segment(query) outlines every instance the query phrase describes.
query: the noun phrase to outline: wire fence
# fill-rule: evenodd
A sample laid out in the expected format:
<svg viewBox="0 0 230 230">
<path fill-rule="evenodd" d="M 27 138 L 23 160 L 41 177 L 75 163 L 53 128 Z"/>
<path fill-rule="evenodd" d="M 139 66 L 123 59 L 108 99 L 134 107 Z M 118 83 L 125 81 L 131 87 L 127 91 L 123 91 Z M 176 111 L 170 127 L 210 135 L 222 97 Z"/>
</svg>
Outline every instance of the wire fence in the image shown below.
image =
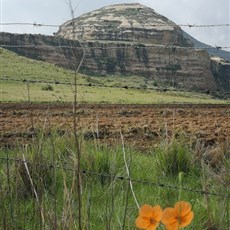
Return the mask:
<svg viewBox="0 0 230 230">
<path fill-rule="evenodd" d="M 195 189 L 176 186 L 171 185 L 152 181 L 138 179 L 130 178 L 126 177 L 128 176 L 120 175 L 114 175 L 106 173 L 101 172 L 91 171 L 81 170 L 81 174 L 83 175 L 100 176 L 107 178 L 113 179 L 114 180 L 129 181 L 140 184 L 148 186 L 151 186 L 165 188 L 179 191 L 181 189 L 186 192 L 197 193 L 203 195 L 208 195 L 213 196 L 226 198 L 230 198 L 230 194 L 222 194 L 205 190 L 201 190 Z M 54 163 L 47 163 L 49 162 L 43 163 L 38 163 L 27 160 L 21 159 L 0 157 L 0 160 L 5 162 L 9 162 L 9 161 L 29 164 L 33 164 L 35 166 L 39 166 L 57 169 L 64 169 L 68 171 L 72 171 L 76 173 L 77 169 L 70 166 L 66 166 L 58 165 Z"/>
<path fill-rule="evenodd" d="M 186 48 L 187 49 L 207 49 L 205 50 L 214 49 L 220 50 L 223 49 L 230 49 L 230 46 L 225 46 L 215 45 L 215 47 L 209 46 L 202 46 L 198 47 L 188 46 L 166 45 L 156 44 L 148 44 L 147 46 L 148 48 L 155 47 L 175 48 L 180 49 Z M 30 23 L 31 22 L 0 22 L 0 26 L 25 26 L 44 27 L 48 27 L 59 28 L 63 25 L 52 24 L 38 23 L 34 22 Z M 193 28 L 202 28 L 223 27 L 230 27 L 230 23 L 216 24 L 193 24 L 190 23 L 186 24 L 176 24 L 172 26 L 175 26 Z M 21 45 L 15 44 L 6 45 L 8 44 L 0 44 L 0 47 L 5 48 L 29 48 L 38 47 L 43 48 L 48 47 L 50 46 L 48 45 L 42 46 L 33 44 Z M 70 49 L 74 49 L 78 50 L 83 48 L 81 47 L 66 46 L 60 45 L 56 46 L 52 45 L 49 45 L 51 46 L 61 48 Z M 156 27 L 160 26 L 161 27 L 163 26 L 168 27 L 168 25 L 159 23 L 160 24 L 153 24 L 150 26 Z M 86 26 L 83 25 L 80 27 L 85 28 L 83 27 L 88 28 L 94 27 L 94 25 Z M 105 47 L 99 47 L 101 48 L 94 47 L 94 49 L 105 49 Z M 113 47 L 109 47 L 109 49 L 117 49 L 117 46 Z M 85 50 L 90 49 L 92 49 L 89 47 L 84 47 Z M 138 46 L 135 48 L 143 48 Z M 104 31 L 103 34 L 107 34 Z M 84 39 L 83 39 L 83 41 L 88 41 Z"/>
<path fill-rule="evenodd" d="M 169 91 L 174 92 L 172 91 L 179 92 L 192 92 L 192 90 L 178 89 L 180 88 L 176 89 L 168 86 L 156 87 L 158 86 L 153 87 L 149 86 L 148 87 L 144 86 L 133 86 L 125 84 L 121 85 L 122 86 L 112 85 L 107 85 L 91 83 L 78 83 L 78 86 L 88 87 L 105 88 L 109 88 L 124 89 L 129 90 L 127 89 L 133 90 L 131 89 L 138 90 L 147 90 L 164 92 Z M 22 75 L 24 76 L 19 76 L 15 78 L 20 78 L 24 77 L 24 79 L 5 78 L 0 78 L 0 80 L 8 82 L 17 82 L 33 84 L 52 84 L 59 85 L 74 86 L 74 82 L 69 82 L 71 81 L 66 82 L 58 81 L 60 80 L 48 81 L 38 80 L 30 79 L 32 80 L 28 79 L 25 78 L 26 76 L 27 75 Z M 28 74 L 27 76 L 32 76 L 40 78 L 39 77 L 38 75 L 34 75 Z"/>
<path fill-rule="evenodd" d="M 51 24 L 38 23 L 34 22 L 33 23 L 25 22 L 1 22 L 0 25 L 5 26 L 13 26 L 17 25 L 24 26 L 44 27 L 51 27 L 58 28 L 62 26 L 63 25 Z M 187 27 L 191 28 L 196 27 L 200 28 L 213 27 L 229 27 L 230 25 L 229 23 L 221 24 L 193 24 L 190 23 L 186 24 L 174 24 L 181 27 Z M 151 24 L 151 26 L 163 26 L 168 27 L 168 25 L 159 23 L 157 24 Z M 88 28 L 89 26 L 83 26 L 81 27 L 86 27 Z M 92 25 L 90 26 L 92 27 L 94 26 Z"/>
<path fill-rule="evenodd" d="M 45 160 L 42 145 L 45 143 L 37 144 L 39 153 L 33 158 L 26 150 L 29 145 L 24 145 L 19 151 L 16 156 L 9 151 L 0 156 L 0 168 L 1 172 L 0 177 L 2 183 L 0 185 L 0 197 L 3 201 L 0 206 L 2 213 L 0 211 L 0 228 L 4 229 L 31 229 L 54 228 L 61 223 L 65 222 L 65 212 L 68 217 L 66 222 L 69 222 L 69 218 L 77 219 L 68 214 L 68 209 L 74 209 L 78 204 L 75 200 L 76 193 L 75 187 L 67 180 L 75 181 L 75 176 L 78 172 L 74 158 L 71 158 L 71 148 L 66 146 L 64 151 L 70 154 L 65 159 L 64 152 L 50 160 Z M 201 202 L 202 206 L 205 199 L 210 200 L 207 202 L 223 202 L 228 203 L 230 200 L 229 188 L 223 189 L 224 185 L 218 185 L 222 188 L 215 189 L 210 185 L 204 186 L 200 180 L 196 185 L 185 182 L 183 186 L 179 186 L 177 182 L 162 182 L 167 177 L 162 176 L 161 178 L 153 180 L 143 179 L 148 177 L 131 176 L 127 176 L 123 169 L 108 171 L 108 166 L 104 167 L 101 161 L 101 166 L 97 171 L 86 167 L 81 167 L 80 172 L 82 184 L 82 196 L 87 197 L 84 206 L 92 212 L 93 206 L 98 205 L 104 201 L 108 202 L 103 208 L 121 209 L 121 205 L 125 211 L 125 205 L 119 204 L 108 203 L 109 199 L 117 199 L 117 197 L 123 197 L 126 193 L 130 196 L 129 191 L 125 185 L 129 183 L 133 183 L 134 191 L 145 190 L 154 197 L 159 196 L 162 200 L 167 198 L 167 193 L 171 197 L 183 191 L 183 197 L 189 197 L 194 206 Z M 133 210 L 135 216 L 138 211 L 131 202 L 127 206 L 128 211 Z M 55 154 L 60 149 L 54 146 L 49 155 Z M 98 224 L 98 220 L 87 218 L 88 223 Z M 127 225 L 134 223 L 134 216 L 128 217 L 132 218 L 126 221 Z M 75 227 L 56 227 L 56 229 L 78 229 Z M 95 190 L 100 193 L 100 196 L 91 195 Z M 63 198 L 57 195 L 63 188 Z M 54 224 L 54 214 L 60 217 Z M 57 205 L 63 209 L 62 213 L 57 209 Z M 32 201 L 31 208 L 27 207 L 29 201 Z M 134 161 L 134 158 L 129 162 L 129 168 Z M 139 192 L 137 192 L 138 199 L 142 200 Z M 19 157 L 23 150 L 23 158 Z M 104 227 L 107 221 L 102 221 Z M 33 193 L 37 194 L 37 201 Z M 31 210 L 32 215 L 26 210 Z M 96 213 L 98 217 L 102 214 Z M 97 186 L 99 183 L 100 191 Z M 40 223 L 36 223 L 39 219 Z M 217 178 L 220 175 L 216 174 Z M 66 178 L 69 174 L 68 180 Z M 57 182 L 57 175 L 59 178 Z M 22 227 L 28 225 L 29 227 Z M 33 223 L 31 228 L 31 222 Z"/>
<path fill-rule="evenodd" d="M 0 25 L 3 26 L 16 26 L 14 25 L 19 26 L 17 25 L 23 26 L 27 26 L 42 27 L 52 27 L 57 28 L 55 27 L 60 27 L 59 25 L 49 24 L 38 23 L 34 22 L 35 23 L 21 22 L 1 22 Z"/>
<path fill-rule="evenodd" d="M 9 45 L 5 44 L 1 44 L 0 47 L 3 48 L 35 48 L 39 49 L 52 48 L 66 49 L 77 50 L 100 50 L 111 49 L 109 50 L 121 48 L 122 49 L 129 49 L 134 46 L 134 43 L 132 46 L 132 43 L 128 44 L 128 41 L 125 45 L 125 43 L 122 43 L 117 46 L 103 47 L 103 40 L 102 40 L 97 43 L 102 46 L 98 47 L 91 47 L 85 46 L 77 47 L 73 46 L 55 45 L 37 45 L 35 44 L 19 45 L 14 44 L 16 45 L 11 44 Z M 188 46 L 165 45 L 155 44 L 147 44 L 149 45 L 141 46 L 136 45 L 135 44 L 135 49 L 146 49 L 157 48 L 155 47 L 170 49 L 202 49 L 207 50 L 212 49 L 216 49 L 217 51 L 223 49 L 229 49 L 230 47 L 230 46 L 217 46 L 213 47 L 209 46 L 202 46 L 198 47 Z M 113 44 L 112 40 L 109 44 Z M 87 43 L 87 40 L 84 41 Z M 118 46 L 121 45 L 123 46 Z"/>
<path fill-rule="evenodd" d="M 67 45 L 61 45 L 62 41 L 58 37 L 53 40 L 59 45 L 51 44 L 47 44 L 43 45 L 37 44 L 25 44 L 27 45 L 19 44 L 21 45 L 15 44 L 0 44 L 0 47 L 12 50 L 16 49 L 20 50 L 27 49 L 31 49 L 43 50 L 54 49 L 58 51 L 58 52 L 62 52 L 67 49 L 73 51 L 79 51 L 83 52 L 84 51 L 87 56 L 87 54 L 91 55 L 92 50 L 97 50 L 101 51 L 106 50 L 118 50 L 118 49 L 123 51 L 131 49 L 135 49 L 135 51 L 146 49 L 153 49 L 157 48 L 161 49 L 162 48 L 171 51 L 173 50 L 172 56 L 175 56 L 175 51 L 182 49 L 189 50 L 196 49 L 205 50 L 209 50 L 209 49 L 218 51 L 222 49 L 229 48 L 229 47 L 223 47 L 219 46 L 213 47 L 209 47 L 205 46 L 201 47 L 179 46 L 173 45 L 148 44 L 143 45 L 133 44 L 131 42 L 119 43 L 116 46 L 111 40 L 110 44 L 112 45 L 108 46 L 108 42 L 104 43 L 101 41 L 97 41 L 97 45 L 93 47 L 88 43 L 90 41 L 82 40 L 79 44 Z M 67 82 L 65 81 L 61 81 L 60 79 L 56 79 L 51 81 L 40 80 L 36 79 L 40 77 L 36 74 L 31 73 L 29 74 L 22 74 L 18 80 L 17 73 L 14 78 L 6 76 L 2 76 L 1 80 L 7 81 L 11 81 L 29 83 L 33 84 L 38 83 L 49 84 L 72 85 L 74 84 L 69 81 Z M 145 90 L 147 89 L 145 86 L 131 86 L 127 85 L 119 86 L 102 85 L 88 82 L 90 83 L 78 83 L 79 86 L 94 87 L 94 86 L 98 87 L 115 88 L 136 89 Z M 68 57 L 68 63 L 76 63 L 76 59 Z M 162 88 L 156 87 L 147 87 L 151 90 L 162 90 Z M 27 76 L 34 76 L 35 79 L 27 79 Z M 163 87 L 165 91 L 171 87 Z M 184 91 L 181 89 L 175 89 L 175 91 Z M 51 60 L 55 62 L 55 57 Z M 60 58 L 56 60 L 60 63 Z"/>
<path fill-rule="evenodd" d="M 5 169 L 1 169 L 0 179 L 3 175 L 7 181 L 4 186 L 0 185 L 0 198 L 4 197 L 4 203 L 0 205 L 2 211 L 0 223 L 0 228 L 7 229 L 10 225 L 12 229 L 29 229 L 17 226 L 27 225 L 25 223 L 17 225 L 14 219 L 17 215 L 23 216 L 22 220 L 27 218 L 26 212 L 20 211 L 18 207 L 13 207 L 21 204 L 17 195 L 15 199 L 12 193 L 13 189 L 18 190 L 11 183 L 18 178 L 12 178 L 10 173 L 11 167 L 10 163 L 20 164 L 26 166 L 33 165 L 33 167 L 44 167 L 46 171 L 48 169 L 53 169 L 53 181 L 56 178 L 55 171 L 59 169 L 63 174 L 63 182 L 64 192 L 67 192 L 67 188 L 64 171 L 73 172 L 72 183 L 75 184 L 75 177 L 78 172 L 74 164 L 70 165 L 61 164 L 60 162 L 49 162 L 39 163 L 35 161 L 26 160 L 21 158 L 17 158 L 0 156 L 0 160 L 4 168 Z M 187 49 L 185 50 L 198 49 L 202 49 L 206 50 L 213 49 L 217 51 L 230 48 L 229 46 L 217 46 L 213 47 L 201 46 L 200 47 L 171 45 L 151 44 L 140 45 L 130 42 L 114 44 L 113 42 L 110 42 L 110 46 L 104 46 L 103 41 L 99 41 L 96 47 L 90 47 L 87 40 L 82 40 L 78 46 L 74 45 L 62 45 L 60 39 L 55 37 L 57 44 L 23 44 L 23 41 L 19 41 L 11 44 L 0 44 L 0 48 L 15 49 L 40 49 L 44 50 L 55 49 L 61 50 L 66 49 L 88 53 L 94 50 L 115 50 L 120 49 L 125 50 L 135 47 L 136 50 L 161 48 L 165 49 L 174 50 Z M 201 189 L 180 186 L 148 180 L 144 180 L 141 178 L 128 177 L 125 173 L 115 174 L 108 173 L 91 170 L 85 170 L 81 169 L 80 172 L 81 176 L 106 178 L 112 181 L 120 181 L 131 182 L 146 187 L 164 188 L 170 191 L 175 191 L 179 193 L 181 190 L 189 194 L 197 194 L 206 197 L 210 196 L 214 198 L 226 200 L 230 199 L 230 195 L 227 191 L 220 193 L 215 191 L 220 191 L 218 190 L 212 191 L 207 188 Z M 38 80 L 40 76 L 35 73 L 21 74 L 15 73 L 14 77 L 1 76 L 0 80 L 5 81 L 23 82 L 24 83 L 35 84 L 39 83 L 46 84 L 57 84 L 74 86 L 75 82 L 63 81 L 59 79 L 49 80 Z M 163 90 L 156 87 L 148 87 L 148 88 L 141 86 L 138 87 L 125 85 L 123 86 L 118 86 L 102 85 L 90 82 L 85 84 L 81 83 L 78 83 L 79 86 L 94 87 L 113 88 L 149 90 Z M 61 25 L 37 23 L 1 22 L 0 26 L 24 26 L 43 27 L 60 28 Z M 187 24 L 179 24 L 176 26 L 192 28 L 230 27 L 230 24 L 211 24 L 207 25 Z M 39 207 L 37 211 L 33 203 L 34 206 L 31 210 L 35 213 L 37 213 L 41 223 L 39 227 L 35 224 L 32 229 L 42 229 L 45 227 L 42 215 L 42 204 L 38 204 Z M 68 217 L 68 208 L 71 207 L 71 197 L 63 199 L 68 207 L 63 213 L 60 219 L 64 219 L 66 214 Z M 109 186 L 109 191 L 110 193 L 107 199 L 113 199 L 113 182 Z M 56 201 L 56 191 L 48 197 L 49 203 L 52 198 Z M 52 229 L 58 229 L 55 223 L 51 223 Z M 54 210 L 56 216 L 56 203 L 50 208 Z M 151 26 L 169 26 L 164 24 L 157 24 Z M 69 58 L 69 62 L 75 62 L 76 60 Z M 27 181 L 28 184 L 35 189 L 34 185 Z M 31 76 L 36 79 L 27 79 L 27 76 Z M 61 229 L 71 229 L 71 227 L 64 227 Z M 92 198 L 88 195 L 87 202 Z M 19 203 L 12 204 L 12 200 Z M 72 189 L 69 195 L 71 195 L 71 192 L 75 195 Z M 105 196 L 103 192 L 100 196 Z M 36 218 L 36 214 L 34 214 L 33 218 Z M 179 89 L 175 89 L 176 91 L 180 91 Z M 106 229 L 110 229 L 108 225 Z M 164 89 L 168 90 L 166 86 Z M 70 73 L 74 75 L 76 73 Z M 28 175 L 29 171 L 27 167 Z M 41 181 L 43 178 L 39 178 Z M 23 175 L 28 179 L 27 176 Z"/>
</svg>

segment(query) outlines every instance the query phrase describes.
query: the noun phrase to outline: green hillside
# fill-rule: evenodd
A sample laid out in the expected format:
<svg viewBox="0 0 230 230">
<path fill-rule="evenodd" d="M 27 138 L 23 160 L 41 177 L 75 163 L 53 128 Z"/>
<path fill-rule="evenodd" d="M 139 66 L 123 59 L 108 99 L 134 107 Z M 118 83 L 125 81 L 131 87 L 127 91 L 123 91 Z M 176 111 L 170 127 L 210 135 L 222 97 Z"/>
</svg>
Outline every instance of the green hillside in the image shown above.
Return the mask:
<svg viewBox="0 0 230 230">
<path fill-rule="evenodd" d="M 0 49 L 0 76 L 1 84 L 0 93 L 2 102 L 14 102 L 27 101 L 29 96 L 32 101 L 37 102 L 57 101 L 62 102 L 69 102 L 73 100 L 73 92 L 74 72 L 43 62 L 34 60 L 20 56 L 10 51 L 4 49 Z M 199 93 L 168 90 L 166 93 L 159 90 L 161 86 L 156 86 L 155 82 L 139 76 L 88 76 L 84 74 L 77 74 L 78 92 L 78 100 L 91 103 L 141 103 L 145 104 L 152 103 L 230 103 L 226 100 L 218 100 L 209 95 Z"/>
</svg>

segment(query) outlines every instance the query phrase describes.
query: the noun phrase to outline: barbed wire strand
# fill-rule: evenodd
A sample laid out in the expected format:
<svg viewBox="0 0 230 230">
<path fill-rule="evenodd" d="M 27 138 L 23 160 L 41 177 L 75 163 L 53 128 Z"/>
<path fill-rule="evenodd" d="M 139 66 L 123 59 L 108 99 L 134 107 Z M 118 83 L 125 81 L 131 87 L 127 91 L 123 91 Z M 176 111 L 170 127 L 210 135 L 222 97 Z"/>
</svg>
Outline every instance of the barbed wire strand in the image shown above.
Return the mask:
<svg viewBox="0 0 230 230">
<path fill-rule="evenodd" d="M 229 27 L 230 25 L 230 24 L 227 23 L 223 24 L 193 24 L 189 23 L 185 24 L 174 24 L 170 25 L 166 24 L 162 24 L 158 23 L 160 24 L 153 24 L 151 25 L 156 27 L 159 26 L 166 26 L 166 27 L 170 26 L 174 26 L 187 27 L 191 28 L 194 27 L 198 28 L 207 27 L 207 28 L 214 27 Z M 0 25 L 3 26 L 7 26 L 20 25 L 25 26 L 44 27 L 56 27 L 60 28 L 61 26 L 62 25 L 52 24 L 37 23 L 35 22 L 32 23 L 28 22 L 1 22 Z M 187 48 L 206 49 L 211 49 L 216 48 L 217 50 L 222 49 L 228 49 L 230 48 L 229 46 L 225 46 L 205 47 L 189 47 L 175 46 L 171 46 L 155 44 L 151 44 L 151 46 L 156 47 L 166 47 L 171 48 L 169 47 L 176 48 Z M 21 48 L 32 47 L 35 45 L 27 45 L 21 46 L 15 45 L 1 45 L 0 47 L 7 48 Z M 56 46 L 58 47 L 75 49 L 79 49 L 80 48 L 69 46 Z M 81 26 L 82 29 L 87 28 L 96 27 L 98 27 L 93 25 L 89 26 L 85 25 L 87 26 Z M 102 47 L 98 48 L 96 49 L 102 49 Z M 114 48 L 112 47 L 108 47 L 111 49 Z M 82 31 L 78 32 L 80 33 L 84 32 Z M 114 47 L 115 50 L 117 47 Z M 69 23 L 64 23 L 67 24 Z"/>
<path fill-rule="evenodd" d="M 47 24 L 39 23 L 33 22 L 35 23 L 23 22 L 1 22 L 0 25 L 3 26 L 13 26 L 17 25 L 26 26 L 43 27 L 59 27 L 59 25 L 55 24 Z"/>
<path fill-rule="evenodd" d="M 111 85 L 102 85 L 91 83 L 78 83 L 78 86 L 90 87 L 107 88 L 125 89 L 128 90 L 128 89 L 132 90 L 145 90 L 161 92 L 171 91 L 180 92 L 193 92 L 189 90 L 171 88 L 166 86 L 164 87 L 146 87 L 148 88 L 141 86 L 133 86 L 125 85 L 121 86 Z M 28 83 L 33 84 L 38 84 L 36 83 L 43 84 L 50 84 L 61 85 L 74 86 L 74 83 L 68 82 L 62 82 L 58 80 L 50 81 L 45 81 L 29 79 L 16 79 L 4 78 L 0 78 L 1 81 L 16 82 Z"/>
<path fill-rule="evenodd" d="M 135 179 L 131 179 L 130 177 L 126 177 L 122 175 L 120 175 L 116 176 L 108 173 L 92 171 L 81 170 L 82 175 L 90 175 L 101 176 L 109 178 L 116 180 L 127 181 L 135 183 L 137 183 L 145 185 L 160 187 L 165 188 L 176 190 L 180 190 L 181 189 L 184 191 L 195 193 L 199 193 L 203 195 L 209 195 L 213 196 L 226 198 L 230 198 L 230 195 L 226 194 L 222 194 L 214 192 L 211 192 L 203 190 L 194 189 L 176 186 L 157 182 L 147 180 Z M 23 164 L 28 163 L 26 164 L 31 164 L 44 167 L 55 168 L 64 169 L 70 171 L 74 171 L 78 170 L 68 166 L 64 166 L 56 164 L 50 163 L 37 163 L 27 160 L 23 159 L 9 158 L 0 157 L 0 160 L 4 161 L 8 161 L 19 162 Z"/>
<path fill-rule="evenodd" d="M 210 27 L 229 27 L 230 25 L 229 23 L 217 24 L 197 24 L 193 23 L 181 24 L 167 24 L 160 23 L 156 24 L 151 24 L 151 26 L 155 26 L 155 27 L 159 26 L 163 27 L 162 26 L 168 27 L 169 26 L 174 26 L 187 27 L 191 28 L 195 27 L 197 28 Z M 0 25 L 3 26 L 13 26 L 17 25 L 26 26 L 43 27 L 61 27 L 62 25 L 54 24 L 48 24 L 32 22 L 1 22 Z M 87 25 L 83 26 L 83 25 L 80 27 L 84 27 L 89 28 L 89 26 Z M 64 23 L 63 25 L 66 25 L 69 23 Z M 91 27 L 96 27 L 93 25 L 91 25 Z"/>
<path fill-rule="evenodd" d="M 38 45 L 34 44 L 22 45 L 14 45 L 0 44 L 0 48 L 31 48 L 46 49 L 47 47 L 51 47 L 64 49 L 83 50 L 83 49 L 88 50 L 102 50 L 107 49 L 105 50 L 112 49 L 128 49 L 132 48 L 139 49 L 153 48 L 160 47 L 158 48 L 177 49 L 214 49 L 218 50 L 225 49 L 230 49 L 230 46 L 219 46 L 211 47 L 213 46 L 208 47 L 202 46 L 204 47 L 186 46 L 167 45 L 153 44 L 146 44 L 143 46 L 138 46 L 137 43 L 132 43 L 131 41 L 129 45 L 127 41 L 126 43 L 118 43 L 118 45 L 117 46 L 107 47 L 109 46 L 91 47 L 77 47 L 62 45 Z M 101 45 L 108 45 L 109 43 L 107 42 L 105 43 L 99 42 L 96 44 Z M 90 40 L 85 40 L 85 42 L 93 42 Z M 112 42 L 109 44 L 113 44 L 113 42 Z"/>
</svg>

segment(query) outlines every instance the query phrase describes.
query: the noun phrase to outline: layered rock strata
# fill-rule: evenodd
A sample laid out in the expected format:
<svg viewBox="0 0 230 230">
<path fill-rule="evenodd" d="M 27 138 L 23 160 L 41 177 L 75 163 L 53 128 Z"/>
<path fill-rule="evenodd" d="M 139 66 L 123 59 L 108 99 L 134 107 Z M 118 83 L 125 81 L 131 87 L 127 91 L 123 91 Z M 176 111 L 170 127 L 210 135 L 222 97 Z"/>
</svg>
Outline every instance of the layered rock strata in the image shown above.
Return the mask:
<svg viewBox="0 0 230 230">
<path fill-rule="evenodd" d="M 184 38 L 181 28 L 165 17 L 157 13 L 151 8 L 138 4 L 121 4 L 109 6 L 90 12 L 72 20 L 68 21 L 62 25 L 56 34 L 56 36 L 60 36 L 67 39 L 80 40 L 94 40 L 98 41 L 102 40 L 115 41 L 125 41 L 141 43 L 146 43 L 166 45 L 176 45 L 191 46 L 192 44 L 189 40 Z"/>
<path fill-rule="evenodd" d="M 182 31 L 177 25 L 163 16 L 158 14 L 150 8 L 137 4 L 124 4 L 105 7 L 99 10 L 91 12 L 69 21 L 63 24 L 55 36 L 50 36 L 0 33 L 0 44 L 13 51 L 23 56 L 56 64 L 63 67 L 74 69 L 78 66 L 85 51 L 84 59 L 80 71 L 87 74 L 104 75 L 110 74 L 115 75 L 136 75 L 143 76 L 158 83 L 187 89 L 211 91 L 220 90 L 230 90 L 230 76 L 229 72 L 230 62 L 221 61 L 214 58 L 210 59 L 208 53 L 204 50 L 194 48 L 189 40 L 184 38 Z"/>
</svg>

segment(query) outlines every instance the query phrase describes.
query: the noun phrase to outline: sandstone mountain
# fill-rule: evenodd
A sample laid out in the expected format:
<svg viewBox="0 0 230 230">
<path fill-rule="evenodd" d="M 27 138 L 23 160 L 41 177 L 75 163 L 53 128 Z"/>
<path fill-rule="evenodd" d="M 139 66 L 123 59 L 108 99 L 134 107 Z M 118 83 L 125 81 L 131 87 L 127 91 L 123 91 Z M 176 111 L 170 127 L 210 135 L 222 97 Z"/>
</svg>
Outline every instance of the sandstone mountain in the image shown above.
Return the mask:
<svg viewBox="0 0 230 230">
<path fill-rule="evenodd" d="M 193 45 L 192 40 L 197 45 L 197 40 L 185 35 L 181 28 L 165 17 L 157 13 L 151 8 L 138 4 L 120 4 L 106 7 L 90 12 L 72 20 L 68 21 L 62 25 L 56 35 L 68 39 L 78 40 L 105 41 L 117 41 L 125 43 L 130 42 L 135 44 L 140 43 L 145 44 L 146 47 L 142 47 L 137 53 L 137 55 L 133 54 L 134 57 L 144 53 L 142 59 L 138 57 L 138 62 L 133 62 L 127 52 L 122 52 L 118 49 L 116 52 L 110 51 L 108 55 L 109 62 L 105 68 L 99 66 L 99 69 L 106 70 L 106 72 L 111 72 L 143 74 L 158 81 L 162 81 L 174 85 L 179 85 L 188 88 L 209 89 L 214 90 L 219 88 L 224 89 L 229 89 L 230 66 L 223 60 L 214 58 L 210 59 L 206 51 L 200 50 L 192 49 Z M 103 56 L 99 54 L 97 57 L 103 60 Z M 98 68 L 93 68 L 94 71 L 98 72 Z M 215 49 L 210 49 L 213 55 Z M 141 67 L 143 72 L 137 70 Z M 95 62 L 90 64 L 95 67 Z"/>
<path fill-rule="evenodd" d="M 94 40 L 124 41 L 155 44 L 168 45 L 172 45 L 191 46 L 191 42 L 190 42 L 184 38 L 181 28 L 165 17 L 157 13 L 151 8 L 138 4 L 121 4 L 109 6 L 95 11 L 90 12 L 72 20 L 68 21 L 62 25 L 56 35 L 69 39 L 88 40 Z"/>
<path fill-rule="evenodd" d="M 119 74 L 123 76 L 128 75 L 140 75 L 164 85 L 178 87 L 195 90 L 209 90 L 213 91 L 218 90 L 230 90 L 230 63 L 224 60 L 215 58 L 211 59 L 206 50 L 196 49 L 190 40 L 184 37 L 181 28 L 165 17 L 157 13 L 152 9 L 139 4 L 120 4 L 106 7 L 83 15 L 75 19 L 66 22 L 60 28 L 54 36 L 30 35 L 19 35 L 2 33 L 0 37 L 0 43 L 8 45 L 13 44 L 24 45 L 24 47 L 7 47 L 10 49 L 22 55 L 57 64 L 67 68 L 74 68 L 79 64 L 84 52 L 85 52 L 84 60 L 81 67 L 81 71 L 90 74 L 102 75 L 110 74 L 115 75 Z"/>
</svg>

